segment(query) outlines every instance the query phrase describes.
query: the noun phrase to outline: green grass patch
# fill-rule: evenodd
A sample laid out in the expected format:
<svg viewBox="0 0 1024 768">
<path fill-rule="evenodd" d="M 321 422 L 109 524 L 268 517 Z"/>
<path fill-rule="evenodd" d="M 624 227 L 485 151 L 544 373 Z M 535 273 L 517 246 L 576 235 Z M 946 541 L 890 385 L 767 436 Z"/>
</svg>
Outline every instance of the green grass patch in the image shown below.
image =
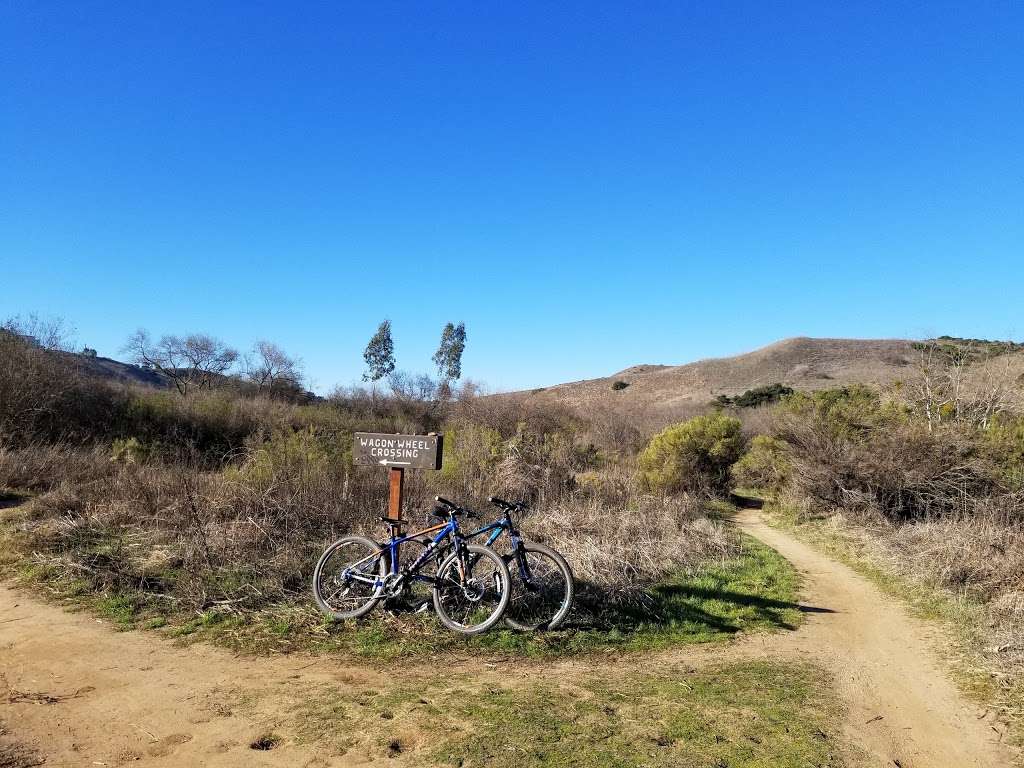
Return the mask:
<svg viewBox="0 0 1024 768">
<path fill-rule="evenodd" d="M 812 666 L 750 662 L 691 672 L 677 669 L 677 675 L 635 676 L 617 680 L 601 676 L 582 683 L 583 695 L 546 682 L 474 696 L 471 691 L 453 702 L 454 714 L 469 726 L 471 732 L 437 749 L 432 756 L 439 763 L 456 766 L 469 763 L 497 768 L 528 766 L 578 766 L 582 768 L 611 768 L 615 766 L 776 766 L 843 766 L 838 740 L 839 706 L 826 693 L 830 681 Z"/>
<path fill-rule="evenodd" d="M 478 637 L 466 638 L 444 629 L 432 613 L 393 612 L 384 605 L 360 621 L 335 623 L 313 611 L 306 603 L 276 606 L 249 615 L 245 624 L 207 624 L 193 620 L 174 634 L 226 644 L 236 650 L 261 653 L 297 650 L 330 653 L 349 653 L 364 658 L 391 661 L 445 653 L 544 658 L 610 650 L 649 651 L 690 644 L 727 640 L 741 632 L 793 629 L 800 624 L 802 614 L 797 607 L 798 575 L 782 556 L 757 541 L 744 536 L 738 555 L 700 568 L 691 573 L 679 573 L 649 588 L 640 602 L 606 611 L 598 617 L 588 620 L 583 606 L 566 629 L 550 632 L 525 633 L 499 627 Z"/>
<path fill-rule="evenodd" d="M 840 768 L 849 754 L 840 733 L 843 714 L 826 673 L 810 664 L 756 661 L 717 665 L 697 670 L 683 666 L 661 666 L 655 674 L 619 674 L 605 665 L 553 679 L 528 668 L 483 677 L 440 675 L 426 679 L 396 680 L 393 690 L 354 690 L 349 686 L 321 685 L 311 692 L 297 686 L 288 694 L 297 698 L 293 721 L 287 725 L 298 743 L 314 744 L 324 752 L 371 760 L 405 754 L 410 764 L 502 768 L 553 766 L 593 768 L 692 766 Z M 258 695 L 248 705 L 258 707 Z"/>
<path fill-rule="evenodd" d="M 95 609 L 101 615 L 112 620 L 120 629 L 130 629 L 135 627 L 135 621 L 138 610 L 138 606 L 134 598 L 128 595 L 118 594 L 98 599 L 95 603 Z"/>
</svg>

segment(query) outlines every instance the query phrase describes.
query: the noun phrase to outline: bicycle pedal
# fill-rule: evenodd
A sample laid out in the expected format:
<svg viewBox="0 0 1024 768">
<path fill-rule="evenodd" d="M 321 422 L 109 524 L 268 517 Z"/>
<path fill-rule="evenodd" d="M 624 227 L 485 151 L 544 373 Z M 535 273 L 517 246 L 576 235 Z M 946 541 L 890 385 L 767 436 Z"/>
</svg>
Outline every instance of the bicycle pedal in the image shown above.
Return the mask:
<svg viewBox="0 0 1024 768">
<path fill-rule="evenodd" d="M 429 609 L 429 603 L 424 602 L 416 609 L 415 613 L 419 614 L 424 612 Z"/>
</svg>

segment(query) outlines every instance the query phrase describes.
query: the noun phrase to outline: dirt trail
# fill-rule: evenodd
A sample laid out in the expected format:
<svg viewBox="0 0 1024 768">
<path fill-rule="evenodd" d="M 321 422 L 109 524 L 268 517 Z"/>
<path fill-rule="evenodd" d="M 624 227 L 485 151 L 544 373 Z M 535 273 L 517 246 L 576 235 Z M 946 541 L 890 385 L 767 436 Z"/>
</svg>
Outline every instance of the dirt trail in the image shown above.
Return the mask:
<svg viewBox="0 0 1024 768">
<path fill-rule="evenodd" d="M 267 659 L 235 657 L 222 650 L 202 645 L 179 647 L 143 632 L 114 632 L 108 623 L 40 603 L 0 585 L 0 718 L 12 735 L 37 750 L 47 766 L 138 765 L 153 766 L 341 766 L 365 764 L 371 757 L 357 749 L 344 758 L 325 758 L 323 750 L 288 739 L 271 751 L 252 750 L 250 744 L 265 733 L 286 732 L 297 701 L 316 685 L 326 683 L 358 689 L 386 686 L 386 672 L 300 655 Z M 909 768 L 1003 768 L 1012 762 L 984 710 L 962 699 L 929 649 L 935 634 L 859 576 L 788 535 L 764 525 L 757 513 L 745 512 L 738 517 L 739 526 L 785 555 L 805 576 L 806 623 L 796 632 L 751 636 L 732 644 L 678 650 L 664 654 L 665 660 L 700 665 L 744 657 L 796 658 L 822 663 L 834 673 L 838 692 L 851 709 L 845 732 L 870 756 L 869 765 Z M 580 658 L 549 665 L 519 665 L 517 676 L 542 674 L 572 681 L 602 662 Z M 509 671 L 472 663 L 483 684 Z M 415 754 L 408 754 L 393 763 L 416 765 Z M 240 697 L 247 700 L 244 708 L 231 709 Z"/>
<path fill-rule="evenodd" d="M 982 708 L 965 700 L 948 678 L 932 649 L 938 637 L 934 628 L 908 615 L 899 603 L 887 597 L 866 579 L 784 532 L 768 526 L 757 511 L 744 510 L 736 519 L 742 529 L 783 554 L 804 576 L 803 596 L 809 606 L 826 610 L 810 612 L 804 625 L 795 633 L 750 639 L 771 655 L 794 654 L 821 663 L 832 671 L 840 695 L 850 709 L 845 728 L 849 737 L 882 765 L 906 768 L 987 768 L 1011 765 L 1010 750 L 1000 743 L 1002 730 Z"/>
</svg>

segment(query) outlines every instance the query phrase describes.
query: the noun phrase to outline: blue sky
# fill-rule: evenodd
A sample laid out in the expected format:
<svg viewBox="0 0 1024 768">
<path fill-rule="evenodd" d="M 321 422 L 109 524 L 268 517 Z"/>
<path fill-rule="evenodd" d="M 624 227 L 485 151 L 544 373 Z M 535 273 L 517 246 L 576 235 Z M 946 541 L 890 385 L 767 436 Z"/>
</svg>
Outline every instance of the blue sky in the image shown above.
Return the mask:
<svg viewBox="0 0 1024 768">
<path fill-rule="evenodd" d="M 382 317 L 392 319 L 399 367 L 426 371 L 444 322 L 464 320 L 469 331 L 464 374 L 498 388 L 537 386 L 605 374 L 636 363 L 673 363 L 743 351 L 792 335 L 871 337 L 941 335 L 1024 337 L 1024 7 L 1019 3 L 653 3 L 286 3 L 244 2 L 61 3 L 0 1 L 0 317 L 32 311 L 65 316 L 77 327 L 79 340 L 113 357 L 137 326 L 161 333 L 209 331 L 242 348 L 267 337 L 302 357 L 319 391 L 359 378 L 362 348 Z"/>
</svg>

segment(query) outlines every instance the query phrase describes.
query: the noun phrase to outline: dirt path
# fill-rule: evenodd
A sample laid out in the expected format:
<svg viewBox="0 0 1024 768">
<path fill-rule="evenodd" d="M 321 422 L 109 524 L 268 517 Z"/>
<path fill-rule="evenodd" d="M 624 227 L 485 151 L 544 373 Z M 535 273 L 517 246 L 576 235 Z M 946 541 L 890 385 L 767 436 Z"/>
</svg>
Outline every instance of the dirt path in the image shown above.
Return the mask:
<svg viewBox="0 0 1024 768">
<path fill-rule="evenodd" d="M 287 729 L 295 710 L 318 684 L 354 689 L 385 688 L 387 673 L 367 668 L 346 668 L 335 660 L 295 656 L 266 659 L 237 658 L 220 649 L 199 645 L 180 647 L 141 632 L 115 633 L 107 623 L 82 614 L 71 614 L 0 586 L 0 719 L 15 737 L 38 751 L 47 766 L 139 765 L 154 766 L 347 766 L 367 763 L 367 750 L 353 749 L 349 757 L 327 759 L 311 737 L 305 745 L 288 738 L 272 751 L 253 750 L 249 745 L 264 735 Z M 833 672 L 838 692 L 851 708 L 845 732 L 870 755 L 869 765 L 909 768 L 1002 768 L 1011 764 L 1010 754 L 982 709 L 963 700 L 928 650 L 935 634 L 881 594 L 866 580 L 784 533 L 764 525 L 757 513 L 743 512 L 738 519 L 740 527 L 784 554 L 805 576 L 808 621 L 795 633 L 751 636 L 737 643 L 671 651 L 664 658 L 699 665 L 740 658 L 797 658 L 820 663 Z M 602 662 L 573 658 L 550 666 L 520 665 L 517 675 L 542 674 L 569 682 Z M 509 672 L 479 664 L 481 683 Z M 415 752 L 393 763 L 416 765 Z M 227 702 L 247 702 L 236 711 Z"/>
<path fill-rule="evenodd" d="M 783 554 L 804 576 L 803 596 L 814 607 L 831 611 L 811 612 L 798 632 L 751 640 L 770 654 L 794 654 L 821 663 L 833 672 L 838 692 L 851 711 L 845 728 L 852 741 L 873 756 L 879 765 L 907 768 L 987 768 L 1011 765 L 1009 750 L 1000 743 L 1002 730 L 982 708 L 965 700 L 950 681 L 931 649 L 936 641 L 936 629 L 908 615 L 899 603 L 887 597 L 866 579 L 788 534 L 766 525 L 758 512 L 745 510 L 736 517 L 741 528 Z"/>
</svg>

